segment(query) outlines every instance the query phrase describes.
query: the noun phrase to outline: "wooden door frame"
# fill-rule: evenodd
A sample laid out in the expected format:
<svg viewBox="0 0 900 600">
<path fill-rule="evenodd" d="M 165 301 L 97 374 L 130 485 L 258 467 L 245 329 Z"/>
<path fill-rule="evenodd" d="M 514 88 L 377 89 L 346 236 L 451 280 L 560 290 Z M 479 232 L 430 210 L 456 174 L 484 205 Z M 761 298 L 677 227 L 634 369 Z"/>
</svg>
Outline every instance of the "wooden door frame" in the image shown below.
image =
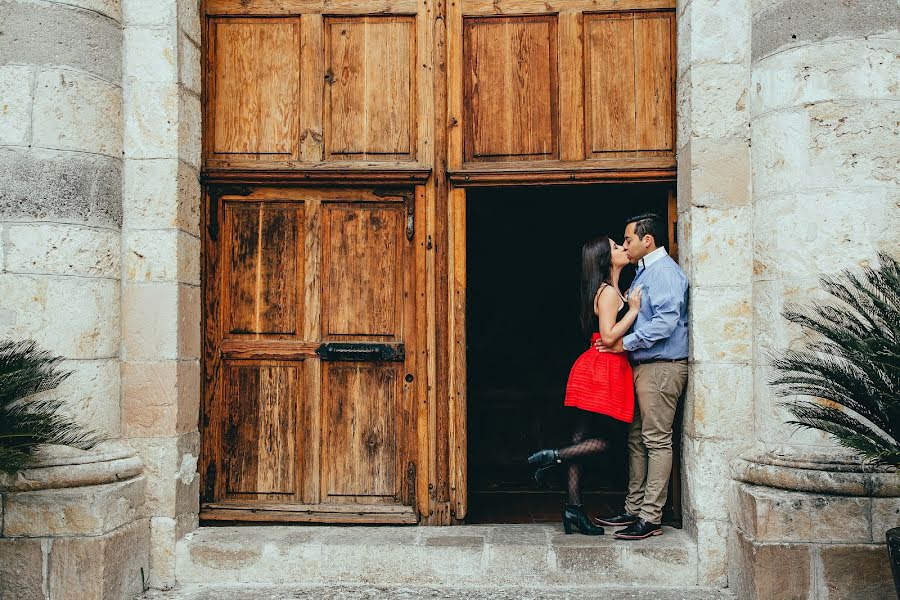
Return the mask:
<svg viewBox="0 0 900 600">
<path fill-rule="evenodd" d="M 448 287 L 448 359 L 448 406 L 450 415 L 447 435 L 449 439 L 449 479 L 451 509 L 454 523 L 463 523 L 468 510 L 467 419 L 466 283 L 467 271 L 467 223 L 466 216 L 467 204 L 466 189 L 473 186 L 451 186 L 448 192 L 448 275 L 450 280 Z M 677 260 L 678 255 L 677 232 L 677 205 L 675 193 L 675 177 L 662 180 L 670 183 L 667 202 L 667 220 L 669 228 L 669 252 Z M 673 500 L 676 517 L 680 520 L 680 496 L 681 492 L 680 467 L 673 470 Z M 569 181 L 555 181 L 553 175 L 545 176 L 546 180 L 542 182 L 530 178 L 527 182 L 511 180 L 497 187 L 508 187 L 525 184 L 529 185 L 561 183 L 573 183 Z M 633 178 L 628 182 L 641 183 L 641 178 Z M 590 184 L 594 181 L 578 181 L 577 184 Z"/>
</svg>

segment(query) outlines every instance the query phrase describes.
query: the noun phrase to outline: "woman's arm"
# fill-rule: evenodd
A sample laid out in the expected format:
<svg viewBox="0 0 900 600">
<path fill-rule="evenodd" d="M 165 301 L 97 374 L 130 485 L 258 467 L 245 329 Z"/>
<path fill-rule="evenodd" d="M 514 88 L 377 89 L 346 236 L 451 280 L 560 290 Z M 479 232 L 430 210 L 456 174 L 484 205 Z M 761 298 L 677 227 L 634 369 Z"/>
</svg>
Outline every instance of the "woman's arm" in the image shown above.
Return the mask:
<svg viewBox="0 0 900 600">
<path fill-rule="evenodd" d="M 629 301 L 629 310 L 619 323 L 615 321 L 619 308 L 619 296 L 611 286 L 606 286 L 602 291 L 598 300 L 599 318 L 601 341 L 604 346 L 611 346 L 624 337 L 635 320 L 638 314 L 640 306 L 640 289 L 634 290 L 631 294 L 635 297 Z"/>
</svg>

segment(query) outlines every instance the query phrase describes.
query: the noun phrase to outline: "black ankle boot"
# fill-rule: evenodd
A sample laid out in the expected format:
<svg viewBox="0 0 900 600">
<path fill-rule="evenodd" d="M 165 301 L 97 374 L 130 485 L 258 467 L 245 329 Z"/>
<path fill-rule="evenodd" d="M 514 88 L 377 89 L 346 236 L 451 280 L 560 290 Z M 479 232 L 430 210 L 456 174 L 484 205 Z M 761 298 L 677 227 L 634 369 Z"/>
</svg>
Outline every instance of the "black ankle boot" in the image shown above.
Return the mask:
<svg viewBox="0 0 900 600">
<path fill-rule="evenodd" d="M 571 534 L 573 527 L 579 530 L 582 534 L 589 535 L 603 535 L 605 532 L 603 528 L 593 524 L 584 512 L 583 505 L 577 505 L 567 504 L 563 512 L 563 521 L 564 529 L 566 534 Z"/>
<path fill-rule="evenodd" d="M 527 462 L 530 464 L 538 464 L 539 468 L 535 472 L 534 477 L 537 483 L 543 485 L 545 473 L 551 468 L 563 462 L 557 450 L 553 449 L 547 449 L 536 452 L 529 457 Z"/>
</svg>

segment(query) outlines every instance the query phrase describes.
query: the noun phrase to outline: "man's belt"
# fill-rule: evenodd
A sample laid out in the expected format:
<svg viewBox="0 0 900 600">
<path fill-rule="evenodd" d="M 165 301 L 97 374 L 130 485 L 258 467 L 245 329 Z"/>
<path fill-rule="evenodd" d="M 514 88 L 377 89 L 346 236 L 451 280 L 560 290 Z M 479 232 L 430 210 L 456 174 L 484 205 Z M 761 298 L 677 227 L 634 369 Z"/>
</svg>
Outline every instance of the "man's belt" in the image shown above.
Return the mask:
<svg viewBox="0 0 900 600">
<path fill-rule="evenodd" d="M 688 360 L 687 358 L 673 359 L 654 358 L 656 359 L 636 360 L 632 360 L 630 365 L 635 366 L 656 363 L 676 363 L 683 362 Z"/>
</svg>

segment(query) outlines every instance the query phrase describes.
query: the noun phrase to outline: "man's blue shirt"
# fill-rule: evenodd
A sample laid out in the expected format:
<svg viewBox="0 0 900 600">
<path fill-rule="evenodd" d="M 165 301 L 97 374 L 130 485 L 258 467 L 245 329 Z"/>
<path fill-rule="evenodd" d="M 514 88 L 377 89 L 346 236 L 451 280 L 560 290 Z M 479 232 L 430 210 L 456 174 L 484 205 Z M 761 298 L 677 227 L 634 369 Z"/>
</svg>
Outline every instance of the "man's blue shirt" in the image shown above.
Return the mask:
<svg viewBox="0 0 900 600">
<path fill-rule="evenodd" d="M 688 298 L 688 281 L 679 265 L 666 254 L 641 269 L 640 267 L 631 288 L 640 285 L 642 292 L 642 303 L 637 317 L 629 333 L 623 339 L 624 349 L 629 351 L 632 359 L 638 361 L 657 359 L 667 359 L 671 360 L 686 359 L 688 355 L 687 308 Z"/>
</svg>

